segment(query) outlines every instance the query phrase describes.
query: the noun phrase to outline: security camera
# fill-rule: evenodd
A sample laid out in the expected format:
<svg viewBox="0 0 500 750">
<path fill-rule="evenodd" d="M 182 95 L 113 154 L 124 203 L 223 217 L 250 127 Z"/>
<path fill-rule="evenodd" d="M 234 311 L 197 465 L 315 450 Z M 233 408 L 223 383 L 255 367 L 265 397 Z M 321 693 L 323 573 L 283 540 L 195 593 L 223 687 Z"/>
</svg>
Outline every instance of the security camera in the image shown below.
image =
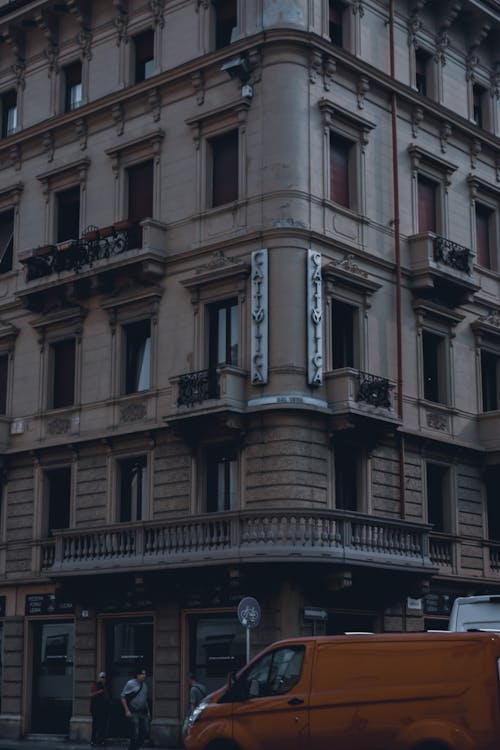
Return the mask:
<svg viewBox="0 0 500 750">
<path fill-rule="evenodd" d="M 227 72 L 231 78 L 239 78 L 242 83 L 246 83 L 248 81 L 251 71 L 251 67 L 247 58 L 240 56 L 230 59 L 221 66 L 221 70 Z"/>
</svg>

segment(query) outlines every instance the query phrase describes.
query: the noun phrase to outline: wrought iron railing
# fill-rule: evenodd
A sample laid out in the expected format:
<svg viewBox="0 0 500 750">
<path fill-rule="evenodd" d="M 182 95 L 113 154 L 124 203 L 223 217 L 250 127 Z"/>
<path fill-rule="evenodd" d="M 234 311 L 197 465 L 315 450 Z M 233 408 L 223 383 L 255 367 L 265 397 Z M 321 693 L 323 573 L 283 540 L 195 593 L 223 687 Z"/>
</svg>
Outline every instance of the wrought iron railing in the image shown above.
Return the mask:
<svg viewBox="0 0 500 750">
<path fill-rule="evenodd" d="M 471 274 L 471 250 L 467 248 L 440 236 L 434 237 L 434 259 L 459 271 Z"/>
<path fill-rule="evenodd" d="M 86 267 L 90 268 L 97 262 L 120 254 L 132 247 L 139 246 L 140 242 L 140 227 L 130 226 L 122 227 L 118 224 L 103 231 L 96 227 L 89 227 L 80 239 L 72 240 L 54 245 L 49 245 L 35 249 L 30 256 L 20 259 L 27 267 L 27 282 L 36 279 L 65 271 L 79 272 Z"/>
<path fill-rule="evenodd" d="M 423 569 L 430 568 L 428 529 L 413 523 L 377 518 L 339 510 L 335 511 L 282 511 L 261 513 L 254 511 L 209 514 L 180 520 L 117 525 L 96 529 L 55 531 L 55 552 L 48 550 L 42 553 L 42 565 L 48 572 L 71 571 L 83 573 L 90 569 L 116 567 L 134 567 L 151 565 L 206 564 L 207 559 L 219 564 L 232 559 L 254 559 L 269 554 L 273 559 L 294 557 L 309 560 L 349 560 Z"/>
<path fill-rule="evenodd" d="M 220 390 L 218 376 L 217 372 L 213 368 L 181 375 L 178 381 L 178 391 L 177 406 L 191 406 L 209 399 L 220 399 Z"/>
<path fill-rule="evenodd" d="M 359 371 L 358 376 L 359 386 L 356 398 L 357 402 L 364 402 L 376 407 L 391 408 L 391 390 L 395 387 L 386 378 Z"/>
</svg>

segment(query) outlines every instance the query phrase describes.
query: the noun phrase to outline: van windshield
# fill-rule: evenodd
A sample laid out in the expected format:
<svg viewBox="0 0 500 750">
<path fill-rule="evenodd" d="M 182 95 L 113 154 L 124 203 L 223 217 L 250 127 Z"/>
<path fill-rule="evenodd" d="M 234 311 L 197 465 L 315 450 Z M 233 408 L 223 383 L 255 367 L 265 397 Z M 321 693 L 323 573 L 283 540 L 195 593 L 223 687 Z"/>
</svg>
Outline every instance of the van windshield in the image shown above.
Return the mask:
<svg viewBox="0 0 500 750">
<path fill-rule="evenodd" d="M 303 646 L 289 646 L 276 649 L 266 654 L 258 660 L 238 678 L 236 682 L 221 700 L 224 702 L 241 701 L 249 699 L 278 695 L 286 693 L 297 684 L 300 678 L 305 650 Z"/>
</svg>

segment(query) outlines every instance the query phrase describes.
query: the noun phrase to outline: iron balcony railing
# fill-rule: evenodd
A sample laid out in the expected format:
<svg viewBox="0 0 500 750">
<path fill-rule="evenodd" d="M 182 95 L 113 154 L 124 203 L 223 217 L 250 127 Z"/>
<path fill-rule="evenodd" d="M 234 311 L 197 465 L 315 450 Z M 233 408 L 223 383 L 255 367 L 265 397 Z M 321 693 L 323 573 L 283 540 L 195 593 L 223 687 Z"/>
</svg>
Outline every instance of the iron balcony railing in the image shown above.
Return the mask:
<svg viewBox="0 0 500 750">
<path fill-rule="evenodd" d="M 436 236 L 434 239 L 434 260 L 442 263 L 460 272 L 464 272 L 470 275 L 472 268 L 471 266 L 472 254 L 470 249 L 453 242 L 446 238 Z"/>
<path fill-rule="evenodd" d="M 80 573 L 117 568 L 171 567 L 208 564 L 224 564 L 232 560 L 254 560 L 259 559 L 340 562 L 356 562 L 403 569 L 424 570 L 432 568 L 429 552 L 429 532 L 427 527 L 409 522 L 376 518 L 346 511 L 280 511 L 272 512 L 251 511 L 209 514 L 170 521 L 115 525 L 104 528 L 55 531 L 53 539 L 41 543 L 41 568 L 49 574 Z"/>
<path fill-rule="evenodd" d="M 206 400 L 220 398 L 220 389 L 217 371 L 213 369 L 207 369 L 191 373 L 187 373 L 180 376 L 178 382 L 178 391 L 177 406 L 193 406 Z"/>
<path fill-rule="evenodd" d="M 36 248 L 26 257 L 21 257 L 21 262 L 26 266 L 27 272 L 26 280 L 30 281 L 66 271 L 71 271 L 77 273 L 86 268 L 91 268 L 97 262 L 123 253 L 130 248 L 140 246 L 141 242 L 140 233 L 142 229 L 138 226 L 133 226 L 128 222 L 121 222 L 101 230 L 96 227 L 90 227 L 86 230 L 81 238 L 53 245 Z"/>
<path fill-rule="evenodd" d="M 390 383 L 388 379 L 365 372 L 359 371 L 358 376 L 359 386 L 356 398 L 357 402 L 364 402 L 376 407 L 391 408 L 391 391 L 395 386 Z"/>
</svg>

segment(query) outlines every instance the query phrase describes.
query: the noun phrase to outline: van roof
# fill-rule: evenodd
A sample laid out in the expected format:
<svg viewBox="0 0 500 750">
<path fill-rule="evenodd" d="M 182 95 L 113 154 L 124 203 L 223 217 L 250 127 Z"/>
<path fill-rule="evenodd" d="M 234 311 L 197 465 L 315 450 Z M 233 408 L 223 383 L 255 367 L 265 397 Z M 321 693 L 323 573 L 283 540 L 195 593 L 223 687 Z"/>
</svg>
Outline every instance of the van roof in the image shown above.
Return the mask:
<svg viewBox="0 0 500 750">
<path fill-rule="evenodd" d="M 430 641 L 434 640 L 445 641 L 468 640 L 482 640 L 496 642 L 500 644 L 500 632 L 478 631 L 461 632 L 451 631 L 418 632 L 412 633 L 374 633 L 325 636 L 314 636 L 293 638 L 282 640 L 272 644 L 273 646 L 290 644 L 298 644 L 310 642 L 325 643 L 332 642 L 341 643 L 364 642 L 368 641 L 383 642 L 393 642 Z"/>
</svg>

